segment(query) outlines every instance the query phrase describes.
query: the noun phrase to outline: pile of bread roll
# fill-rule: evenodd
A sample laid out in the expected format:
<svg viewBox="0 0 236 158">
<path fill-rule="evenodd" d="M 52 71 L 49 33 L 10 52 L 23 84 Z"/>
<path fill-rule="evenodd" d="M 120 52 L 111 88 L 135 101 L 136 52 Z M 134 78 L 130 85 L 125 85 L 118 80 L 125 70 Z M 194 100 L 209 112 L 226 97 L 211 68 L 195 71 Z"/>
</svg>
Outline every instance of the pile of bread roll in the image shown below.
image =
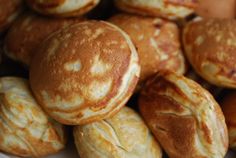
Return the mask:
<svg viewBox="0 0 236 158">
<path fill-rule="evenodd" d="M 55 154 L 65 148 L 68 143 L 74 141 L 80 158 L 160 158 L 164 157 L 173 158 L 224 158 L 229 149 L 236 150 L 236 89 L 236 25 L 235 15 L 236 11 L 236 0 L 223 0 L 219 1 L 207 0 L 110 0 L 0 0 L 0 152 L 22 157 L 42 157 Z M 73 139 L 67 135 L 73 135 Z"/>
</svg>

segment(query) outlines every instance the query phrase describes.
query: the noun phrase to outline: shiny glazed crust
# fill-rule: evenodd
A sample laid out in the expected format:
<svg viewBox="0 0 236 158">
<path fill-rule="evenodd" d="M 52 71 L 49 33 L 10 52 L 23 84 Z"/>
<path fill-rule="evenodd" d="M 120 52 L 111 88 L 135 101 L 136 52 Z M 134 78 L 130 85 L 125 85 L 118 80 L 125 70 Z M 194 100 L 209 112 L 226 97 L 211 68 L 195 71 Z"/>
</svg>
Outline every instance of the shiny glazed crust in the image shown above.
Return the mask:
<svg viewBox="0 0 236 158">
<path fill-rule="evenodd" d="M 40 44 L 52 33 L 59 30 L 60 29 L 68 27 L 70 25 L 80 22 L 84 20 L 84 18 L 59 19 L 55 19 L 49 18 L 42 16 L 37 15 L 30 12 L 27 12 L 18 19 L 17 20 L 8 32 L 6 37 L 5 40 L 5 54 L 9 57 L 26 65 L 29 66 L 32 57 L 36 51 L 39 47 Z"/>
<path fill-rule="evenodd" d="M 211 83 L 219 86 L 232 88 L 236 88 L 236 57 L 235 53 L 236 49 L 236 29 L 235 31 L 236 24 L 236 20 L 230 20 L 211 19 L 207 20 L 194 21 L 190 23 L 185 27 L 183 36 L 184 46 L 186 53 L 187 58 L 197 73 L 202 77 Z"/>
<path fill-rule="evenodd" d="M 140 67 L 138 61 L 138 56 L 134 46 L 127 34 L 115 26 L 106 22 L 98 21 L 88 21 L 70 26 L 63 30 L 54 34 L 52 37 L 45 41 L 38 53 L 34 57 L 30 70 L 30 81 L 32 89 L 38 101 L 50 115 L 61 123 L 74 125 L 92 122 L 107 118 L 116 113 L 126 102 L 132 94 L 138 80 L 140 71 Z"/>
<path fill-rule="evenodd" d="M 28 4 L 35 10 L 43 14 L 61 17 L 69 17 L 78 16 L 86 13 L 95 7 L 100 1 L 101 0 L 56 0 L 52 1 L 44 0 L 27 0 Z"/>
<path fill-rule="evenodd" d="M 222 110 L 223 112 L 225 117 L 228 129 L 229 135 L 229 140 L 230 148 L 234 150 L 236 150 L 236 92 L 234 91 L 230 93 L 222 100 L 220 106 L 221 104 Z"/>
<path fill-rule="evenodd" d="M 27 81 L 23 79 L 14 77 L 5 77 L 0 79 L 0 150 L 5 152 L 24 157 L 41 157 L 46 155 L 55 153 L 64 148 L 66 137 L 65 139 L 64 127 L 51 119 L 45 114 L 36 102 L 33 97 L 30 91 L 29 86 Z"/>
<path fill-rule="evenodd" d="M 184 75 L 188 78 L 192 80 L 193 80 L 199 84 L 204 88 L 207 90 L 216 98 L 220 97 L 221 93 L 223 92 L 223 88 L 219 87 L 216 86 L 211 84 L 198 75 L 193 69 L 191 69 Z"/>
<path fill-rule="evenodd" d="M 141 113 L 152 131 L 164 149 L 171 158 L 223 158 L 227 152 L 228 146 L 228 135 L 224 117 L 222 112 L 219 106 L 208 91 L 207 91 L 195 82 L 172 72 L 161 72 L 147 82 L 146 87 L 141 93 L 139 100 L 139 105 Z"/>
<path fill-rule="evenodd" d="M 173 19 L 184 18 L 194 13 L 194 9 L 196 6 L 196 2 L 193 0 L 145 0 L 116 0 L 116 6 L 120 9 L 128 12 L 135 13 L 143 15 L 148 15 L 162 17 L 170 19 Z"/>
<path fill-rule="evenodd" d="M 137 50 L 140 59 L 141 71 L 139 83 L 144 82 L 147 78 L 151 76 L 160 70 L 163 69 L 175 70 L 178 74 L 184 74 L 186 71 L 186 65 L 182 51 L 180 47 L 179 35 L 179 31 L 177 25 L 171 22 L 157 18 L 152 18 L 140 16 L 131 15 L 127 14 L 118 14 L 109 19 L 109 21 L 116 25 L 125 31 L 131 38 Z"/>
<path fill-rule="evenodd" d="M 20 12 L 22 8 L 22 0 L 1 0 L 0 3 L 0 33 L 6 29 L 13 20 L 17 17 Z"/>
<path fill-rule="evenodd" d="M 162 153 L 160 147 L 139 115 L 128 107 L 124 107 L 115 115 L 111 118 L 90 124 L 79 126 L 74 127 L 74 136 L 76 145 L 81 158 L 145 158 L 162 158 Z"/>
</svg>

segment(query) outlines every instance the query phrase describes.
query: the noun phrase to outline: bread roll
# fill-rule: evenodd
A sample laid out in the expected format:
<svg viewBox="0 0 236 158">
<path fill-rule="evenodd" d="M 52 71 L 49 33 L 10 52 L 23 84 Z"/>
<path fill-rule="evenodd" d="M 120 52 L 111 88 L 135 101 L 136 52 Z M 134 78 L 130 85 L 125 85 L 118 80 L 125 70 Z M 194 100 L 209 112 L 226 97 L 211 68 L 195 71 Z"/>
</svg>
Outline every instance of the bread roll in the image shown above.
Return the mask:
<svg viewBox="0 0 236 158">
<path fill-rule="evenodd" d="M 221 105 L 226 121 L 228 129 L 229 137 L 229 142 L 230 148 L 236 150 L 236 118 L 236 92 L 234 91 L 225 96 L 223 100 L 221 101 Z"/>
<path fill-rule="evenodd" d="M 22 0 L 0 0 L 0 35 L 10 24 L 11 23 L 12 23 L 18 15 L 22 9 Z"/>
<path fill-rule="evenodd" d="M 180 1 L 176 0 L 116 0 L 116 5 L 119 9 L 132 13 L 137 13 L 143 15 L 148 15 L 162 17 L 170 19 L 173 19 L 184 18 L 194 13 L 194 9 L 196 4 L 196 2 L 192 0 L 184 0 Z"/>
<path fill-rule="evenodd" d="M 83 18 L 67 19 L 57 19 L 49 18 L 33 14 L 34 13 L 28 12 L 27 12 L 16 21 L 9 31 L 6 37 L 5 42 L 5 54 L 11 58 L 24 64 L 27 66 L 29 66 L 32 56 L 33 56 L 40 45 L 49 35 L 58 30 L 64 28 L 68 27 L 70 25 L 80 22 L 84 20 Z"/>
<path fill-rule="evenodd" d="M 210 93 L 195 82 L 173 72 L 162 71 L 147 82 L 146 86 L 141 93 L 139 100 L 139 105 L 141 113 L 144 118 L 157 139 L 170 158 L 224 158 L 228 148 L 228 135 L 224 116 L 219 106 Z"/>
<path fill-rule="evenodd" d="M 81 15 L 86 13 L 95 7 L 100 1 L 101 0 L 27 0 L 28 3 L 31 8 L 38 12 L 42 14 L 60 17 L 73 17 Z"/>
<path fill-rule="evenodd" d="M 109 21 L 113 23 L 125 31 L 131 38 L 137 50 L 140 59 L 141 71 L 139 83 L 142 83 L 148 78 L 160 70 L 163 69 L 175 70 L 178 74 L 184 74 L 186 71 L 186 66 L 184 58 L 182 51 L 180 47 L 179 34 L 179 30 L 176 24 L 168 21 L 157 18 L 152 18 L 140 16 L 131 15 L 127 14 L 119 14 L 112 17 Z"/>
<path fill-rule="evenodd" d="M 128 35 L 117 27 L 109 23 L 100 21 L 88 21 L 73 25 L 55 34 L 45 41 L 38 53 L 34 56 L 30 71 L 30 81 L 32 89 L 38 101 L 52 117 L 62 123 L 67 124 L 74 125 L 87 123 L 101 120 L 117 113 L 126 102 L 132 94 L 138 80 L 140 72 L 140 67 L 138 61 L 138 56 L 135 48 Z"/>
<path fill-rule="evenodd" d="M 48 117 L 42 110 L 36 102 L 31 93 L 28 83 L 25 79 L 13 77 L 4 77 L 0 79 L 0 150 L 5 152 L 19 156 L 26 157 L 41 157 L 50 154 L 55 153 L 64 148 L 65 144 L 65 134 L 63 126 L 57 123 Z"/>
<path fill-rule="evenodd" d="M 136 112 L 125 106 L 122 110 L 111 118 L 90 124 L 79 126 L 74 127 L 74 136 L 76 145 L 81 158 L 162 158 L 162 153 L 159 145 L 152 135 L 140 116 Z"/>
<path fill-rule="evenodd" d="M 190 69 L 186 74 L 185 76 L 190 79 L 193 80 L 199 84 L 204 88 L 210 92 L 216 99 L 222 95 L 219 95 L 223 92 L 223 88 L 219 87 L 216 86 L 211 84 L 202 78 L 192 69 Z"/>
<path fill-rule="evenodd" d="M 234 18 L 235 14 L 235 0 L 218 0 L 217 2 L 214 0 L 160 0 L 115 0 L 116 4 L 117 7 L 122 10 L 127 12 L 134 13 L 142 15 L 146 15 L 159 17 L 166 18 L 173 20 L 179 19 L 184 19 L 191 15 L 196 14 L 205 18 Z"/>
<path fill-rule="evenodd" d="M 186 51 L 186 55 L 189 61 L 197 73 L 206 80 L 211 83 L 223 87 L 236 88 L 236 56 L 235 52 L 236 50 L 236 29 L 235 31 L 236 24 L 236 20 L 228 20 L 211 19 L 207 20 L 203 20 L 191 22 L 185 27 L 183 35 L 184 47 Z"/>
</svg>

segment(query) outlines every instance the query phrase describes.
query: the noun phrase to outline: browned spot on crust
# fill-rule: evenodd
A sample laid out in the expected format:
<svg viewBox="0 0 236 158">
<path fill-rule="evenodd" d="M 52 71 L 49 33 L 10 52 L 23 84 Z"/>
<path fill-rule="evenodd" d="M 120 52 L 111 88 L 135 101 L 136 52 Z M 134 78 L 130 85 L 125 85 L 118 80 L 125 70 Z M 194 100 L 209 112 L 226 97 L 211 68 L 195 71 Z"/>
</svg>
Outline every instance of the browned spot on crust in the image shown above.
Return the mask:
<svg viewBox="0 0 236 158">
<path fill-rule="evenodd" d="M 209 144 L 212 144 L 212 139 L 210 133 L 211 131 L 210 130 L 204 122 L 201 122 L 202 129 L 204 133 L 204 136 L 206 140 Z"/>
</svg>

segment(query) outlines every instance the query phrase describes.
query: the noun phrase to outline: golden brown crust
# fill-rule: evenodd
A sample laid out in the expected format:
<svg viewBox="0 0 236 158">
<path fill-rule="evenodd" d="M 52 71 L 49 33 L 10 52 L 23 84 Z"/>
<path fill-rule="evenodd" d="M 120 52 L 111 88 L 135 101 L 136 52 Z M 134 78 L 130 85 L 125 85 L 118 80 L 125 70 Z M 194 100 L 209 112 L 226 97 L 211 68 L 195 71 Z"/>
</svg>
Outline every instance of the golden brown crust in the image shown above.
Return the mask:
<svg viewBox="0 0 236 158">
<path fill-rule="evenodd" d="M 166 18 L 171 19 L 182 19 L 187 17 L 195 13 L 205 18 L 222 18 L 233 19 L 235 16 L 235 0 L 222 0 L 216 3 L 215 2 L 214 0 L 116 0 L 116 6 L 120 9 L 129 12 L 144 15 L 154 16 Z"/>
<path fill-rule="evenodd" d="M 28 3 L 30 7 L 31 7 L 38 12 L 42 14 L 49 15 L 57 17 L 74 17 L 82 15 L 86 13 L 95 7 L 100 1 L 101 0 L 90 0 L 86 1 L 76 0 L 70 1 L 72 0 L 62 0 L 50 1 L 50 2 L 46 0 L 45 1 L 33 0 L 27 0 Z M 77 4 L 81 4 L 84 3 L 83 5 L 79 5 Z"/>
<path fill-rule="evenodd" d="M 135 0 L 116 0 L 116 5 L 118 8 L 127 12 L 141 14 L 141 15 L 145 15 L 161 17 L 165 18 L 172 19 L 184 18 L 194 13 L 194 9 L 196 6 L 196 1 L 194 0 L 180 0 L 182 1 L 176 0 L 159 0 L 155 1 L 149 0 Z"/>
<path fill-rule="evenodd" d="M 17 16 L 21 10 L 22 8 L 22 0 L 1 0 L 0 3 L 0 33 L 6 29 L 9 25 Z"/>
<path fill-rule="evenodd" d="M 219 87 L 216 86 L 211 84 L 198 75 L 193 69 L 190 69 L 186 74 L 185 76 L 188 78 L 193 80 L 199 84 L 204 88 L 208 90 L 215 98 L 218 98 L 223 90 L 223 88 Z"/>
<path fill-rule="evenodd" d="M 34 99 L 32 95 L 27 81 L 23 79 L 19 78 L 11 77 L 0 78 L 0 141 L 0 150 L 9 153 L 19 156 L 26 157 L 40 157 L 55 153 L 64 148 L 66 141 L 64 127 L 48 117 L 42 110 L 39 106 Z"/>
<path fill-rule="evenodd" d="M 198 84 L 193 81 L 172 72 L 161 72 L 147 82 L 146 88 L 141 93 L 139 100 L 139 105 L 141 113 L 159 142 L 170 157 L 177 158 L 210 158 L 208 157 L 220 158 L 224 157 L 227 151 L 228 145 L 228 135 L 224 117 L 219 106 L 210 94 Z"/>
<path fill-rule="evenodd" d="M 37 0 L 28 0 L 28 3 L 31 5 L 36 7 L 37 8 L 45 8 L 45 9 L 47 8 L 56 7 L 64 3 L 66 1 L 64 0 L 39 0 L 41 1 Z"/>
<path fill-rule="evenodd" d="M 117 114 L 110 118 L 97 122 L 81 126 L 74 127 L 74 133 L 75 143 L 77 147 L 80 157 L 87 158 L 139 158 L 143 157 L 152 158 L 162 158 L 162 152 L 160 146 L 152 135 L 140 116 L 135 112 L 128 107 L 124 107 Z"/>
<path fill-rule="evenodd" d="M 140 77 L 139 84 L 141 84 L 148 78 L 160 70 L 163 69 L 175 70 L 178 74 L 184 74 L 186 71 L 186 64 L 180 46 L 179 35 L 179 31 L 177 25 L 171 22 L 157 18 L 152 18 L 132 15 L 126 14 L 118 14 L 109 19 L 109 21 L 116 25 L 125 31 L 129 35 L 137 50 L 139 56 L 141 68 L 141 72 Z"/>
<path fill-rule="evenodd" d="M 79 9 L 64 13 L 59 15 L 57 14 L 51 14 L 52 16 L 59 17 L 57 16 L 62 17 L 77 17 L 85 14 L 94 8 L 98 4 L 100 0 L 94 0 L 92 1 L 82 8 L 79 8 Z"/>
<path fill-rule="evenodd" d="M 228 129 L 229 135 L 229 140 L 230 148 L 236 150 L 236 92 L 234 91 L 225 96 L 223 100 L 222 99 L 220 106 L 221 104 L 222 110 L 223 112 L 225 117 Z"/>
<path fill-rule="evenodd" d="M 38 48 L 41 43 L 52 33 L 59 30 L 60 29 L 68 27 L 68 26 L 85 20 L 84 18 L 80 17 L 81 18 L 61 19 L 55 19 L 44 17 L 37 15 L 34 14 L 30 12 L 27 12 L 18 19 L 17 20 L 8 32 L 6 37 L 5 40 L 5 54 L 9 56 L 9 57 L 22 63 L 28 66 L 29 66 L 32 57 Z"/>
<path fill-rule="evenodd" d="M 236 21 L 232 20 L 208 19 L 210 20 L 202 20 L 189 23 L 185 28 L 183 36 L 184 46 L 186 51 L 186 55 L 190 62 L 193 67 L 198 74 L 209 82 L 218 86 L 234 88 L 236 87 L 236 64 L 235 66 L 236 58 L 235 52 L 236 50 L 236 31 L 235 29 L 236 25 Z"/>
<path fill-rule="evenodd" d="M 198 4 L 195 10 L 198 15 L 205 18 L 223 18 L 233 19 L 235 16 L 235 0 L 225 0 L 217 1 L 217 4 L 215 0 L 198 0 Z"/>
<path fill-rule="evenodd" d="M 38 101 L 51 116 L 60 122 L 67 124 L 82 124 L 99 120 L 106 118 L 116 113 L 125 103 L 131 95 L 138 80 L 140 69 L 138 62 L 138 58 L 136 50 L 128 36 L 121 30 L 117 27 L 108 23 L 99 21 L 88 21 L 70 26 L 63 30 L 54 34 L 52 37 L 45 41 L 41 48 L 34 58 L 30 70 L 30 82 L 34 93 Z"/>
<path fill-rule="evenodd" d="M 169 3 L 175 5 L 180 5 L 188 7 L 195 8 L 198 1 L 199 0 L 164 0 L 164 2 Z"/>
</svg>

